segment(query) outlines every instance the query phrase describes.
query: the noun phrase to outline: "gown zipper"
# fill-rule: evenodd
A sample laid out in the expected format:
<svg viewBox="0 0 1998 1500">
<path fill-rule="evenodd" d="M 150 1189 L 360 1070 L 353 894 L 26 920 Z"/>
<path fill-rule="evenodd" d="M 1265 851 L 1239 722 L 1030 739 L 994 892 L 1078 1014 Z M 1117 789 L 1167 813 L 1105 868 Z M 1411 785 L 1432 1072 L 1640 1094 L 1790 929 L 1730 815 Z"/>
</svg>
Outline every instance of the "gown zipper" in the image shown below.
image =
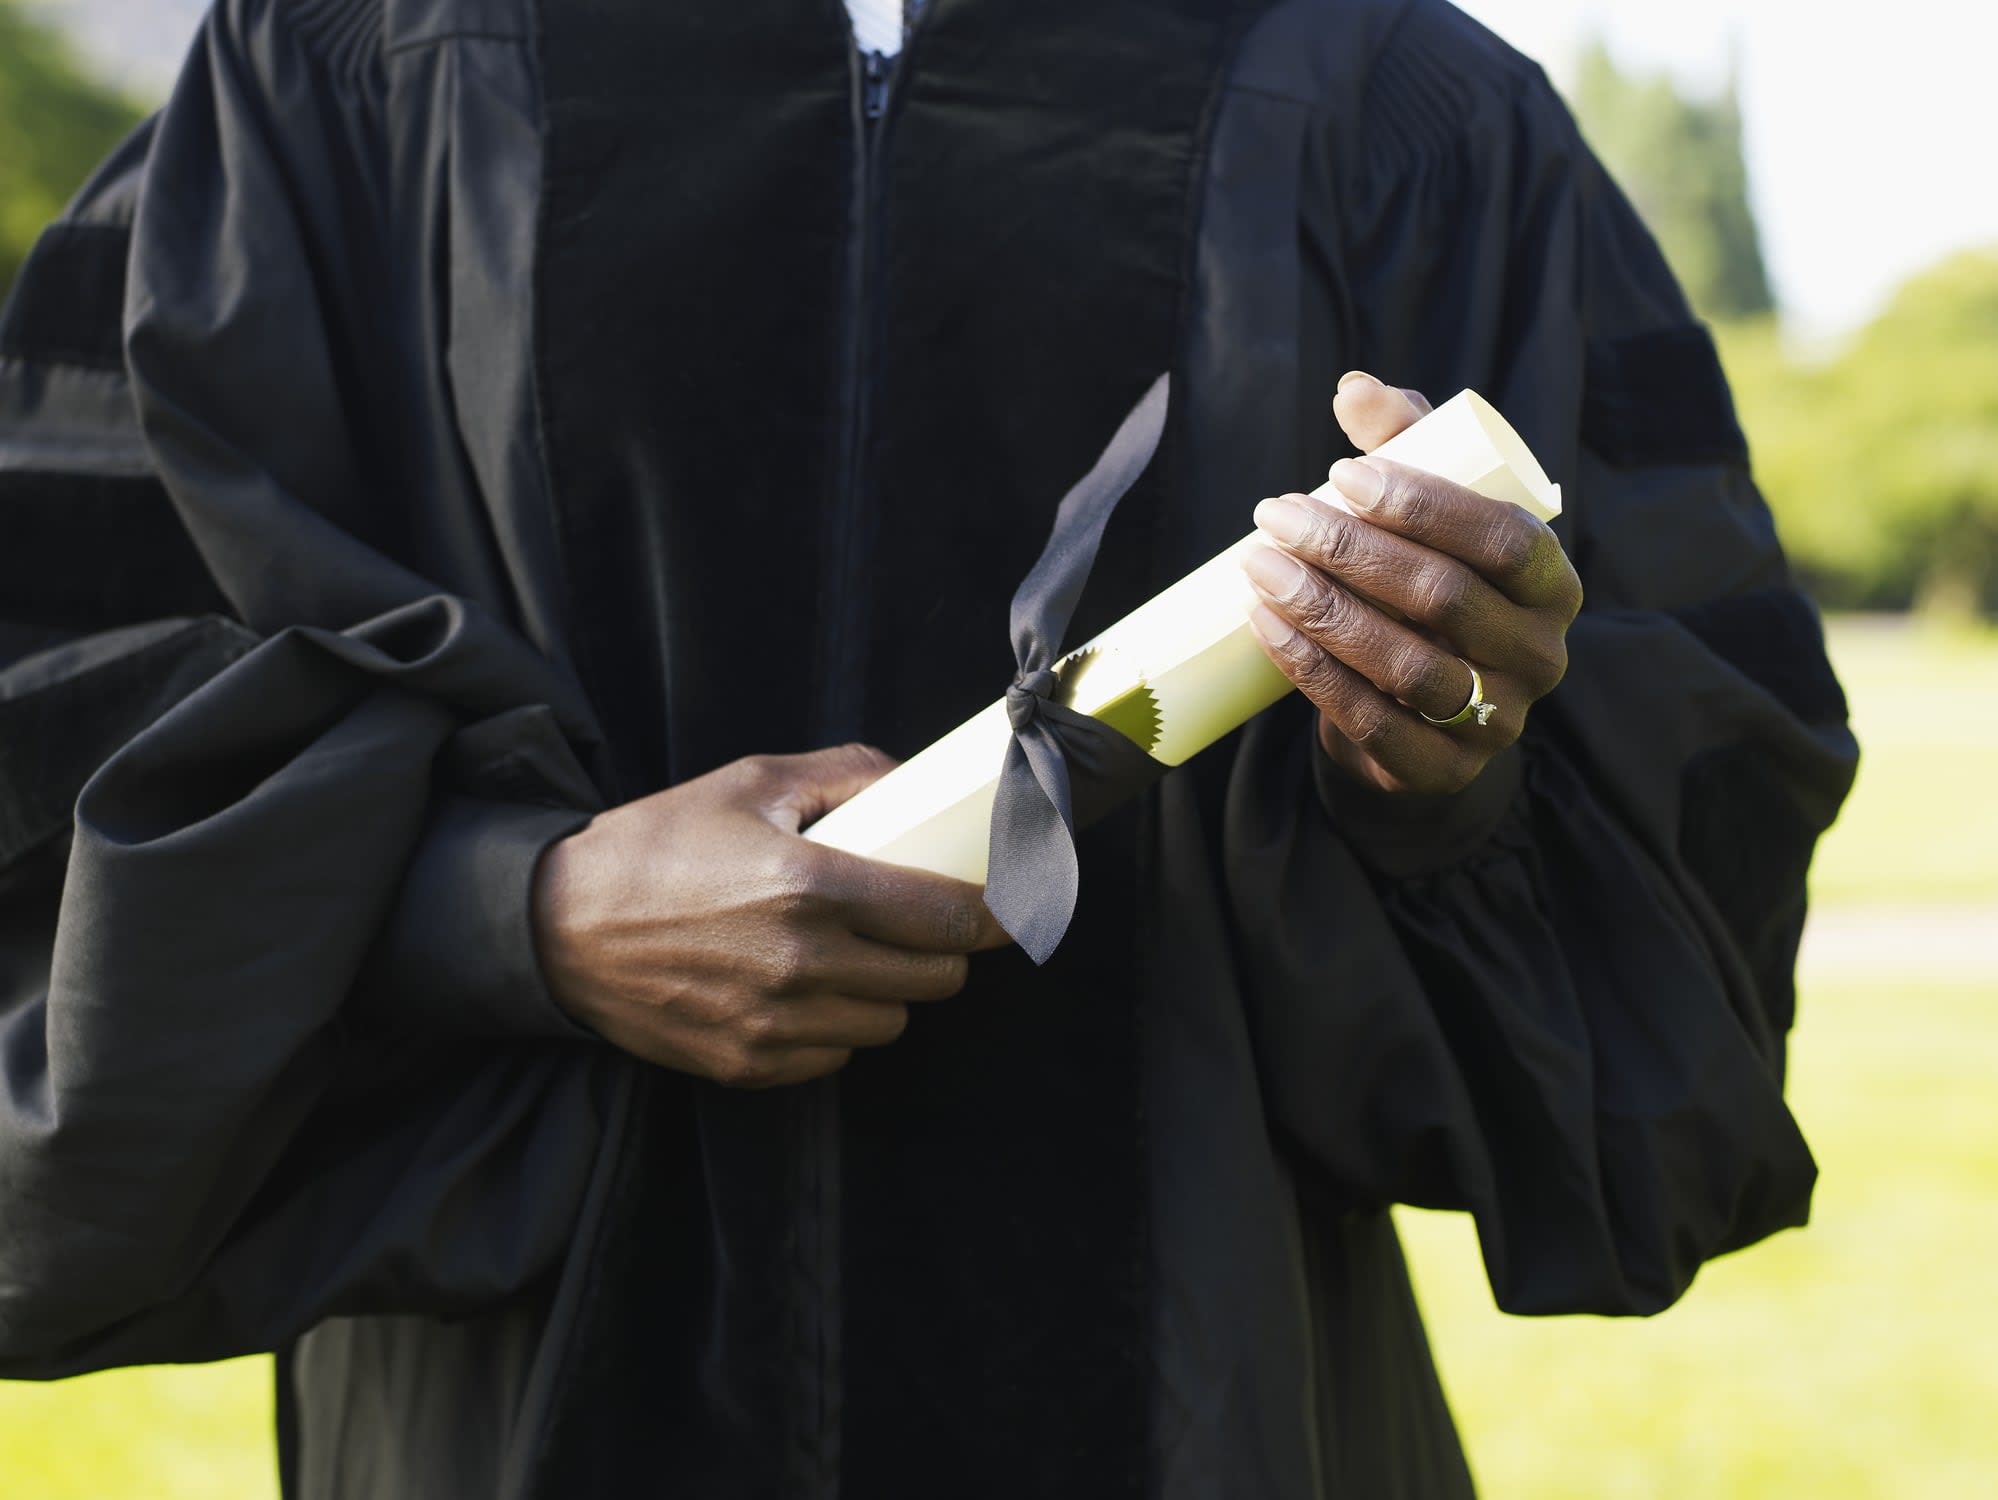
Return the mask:
<svg viewBox="0 0 1998 1500">
<path fill-rule="evenodd" d="M 876 250 L 875 225 L 885 119 L 898 71 L 895 60 L 875 51 L 856 57 L 856 159 L 847 243 L 839 447 L 826 531 L 831 568 L 818 672 L 818 735 L 823 743 L 855 737 L 860 727 L 849 695 L 855 682 L 857 609 L 850 587 L 856 571 L 858 524 L 863 501 L 865 451 L 871 416 L 871 390 L 868 376 Z"/>
<path fill-rule="evenodd" d="M 871 51 L 863 58 L 863 118 L 871 124 L 879 121 L 885 111 L 888 81 L 893 69 L 891 61 L 879 51 Z"/>
<path fill-rule="evenodd" d="M 817 667 L 816 733 L 820 744 L 856 737 L 860 729 L 852 690 L 858 679 L 859 604 L 854 595 L 871 395 L 868 374 L 876 248 L 874 231 L 886 116 L 897 74 L 896 61 L 878 52 L 861 53 L 854 47 L 856 157 L 847 246 L 840 400 L 840 434 L 833 485 L 822 534 L 829 564 Z M 843 1311 L 841 1281 L 843 1254 L 839 1080 L 836 1075 L 799 1092 L 806 1250 L 813 1285 L 805 1319 L 816 1335 L 808 1372 L 805 1492 L 815 1500 L 837 1500 L 840 1473 Z"/>
</svg>

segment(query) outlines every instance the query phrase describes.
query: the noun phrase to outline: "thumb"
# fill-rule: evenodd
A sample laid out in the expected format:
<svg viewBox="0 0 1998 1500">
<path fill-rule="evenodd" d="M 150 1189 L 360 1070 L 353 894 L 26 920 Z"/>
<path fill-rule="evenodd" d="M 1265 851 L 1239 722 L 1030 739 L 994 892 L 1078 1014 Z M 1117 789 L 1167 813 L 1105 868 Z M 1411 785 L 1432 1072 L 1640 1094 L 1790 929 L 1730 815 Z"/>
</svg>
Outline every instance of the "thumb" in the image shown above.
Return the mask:
<svg viewBox="0 0 1998 1500">
<path fill-rule="evenodd" d="M 897 762 L 881 750 L 857 742 L 796 755 L 769 757 L 765 763 L 773 794 L 766 805 L 773 821 L 792 832 L 807 825 L 841 804 L 894 768 Z"/>
<path fill-rule="evenodd" d="M 1333 404 L 1334 413 L 1343 431 L 1360 452 L 1368 454 L 1430 412 L 1431 404 L 1420 392 L 1388 386 L 1366 372 L 1354 371 L 1342 376 Z"/>
</svg>

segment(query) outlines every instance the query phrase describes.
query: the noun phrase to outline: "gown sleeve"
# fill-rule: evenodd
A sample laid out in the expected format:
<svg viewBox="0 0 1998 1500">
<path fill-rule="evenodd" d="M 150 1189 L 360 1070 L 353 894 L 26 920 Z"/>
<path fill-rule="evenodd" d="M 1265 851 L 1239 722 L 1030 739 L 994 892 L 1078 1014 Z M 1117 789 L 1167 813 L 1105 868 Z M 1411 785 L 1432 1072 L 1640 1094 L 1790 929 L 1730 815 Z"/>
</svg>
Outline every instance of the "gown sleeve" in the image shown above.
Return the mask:
<svg viewBox="0 0 1998 1500">
<path fill-rule="evenodd" d="M 1814 612 L 1787 574 L 1712 347 L 1629 206 L 1587 150 L 1539 72 L 1418 3 L 1374 75 L 1359 145 L 1324 145 L 1309 235 L 1343 266 L 1353 365 L 1441 397 L 1469 385 L 1493 399 L 1564 486 L 1568 510 L 1557 527 L 1587 590 L 1563 684 L 1535 709 L 1521 741 L 1455 798 L 1394 798 L 1350 781 L 1317 750 L 1307 705 L 1294 701 L 1252 727 L 1228 791 L 1228 867 L 1269 1114 L 1303 1161 L 1351 1204 L 1399 1202 L 1471 1212 L 1499 1306 L 1517 1313 L 1652 1313 L 1678 1298 L 1704 1260 L 1805 1220 L 1816 1169 L 1782 1094 L 1808 858 L 1849 787 L 1857 755 Z"/>
<path fill-rule="evenodd" d="M 391 561 L 395 472 L 351 426 L 363 349 L 392 359 L 395 331 L 371 298 L 382 185 L 366 91 L 339 88 L 274 3 L 231 1 L 212 14 L 170 105 L 121 164 L 143 193 L 108 189 L 55 231 L 9 312 L 5 428 L 10 512 L 73 521 L 101 501 L 104 525 L 36 536 L 44 586 L 9 593 L 0 677 L 0 1189 L 0 1376 L 47 1378 L 113 1364 L 210 1359 L 274 1347 L 327 1316 L 374 1312 L 463 1315 L 517 1293 L 559 1267 L 628 1073 L 557 1013 L 539 983 L 524 906 L 535 857 L 596 806 L 578 754 L 592 730 L 570 683 L 490 610 Z M 125 273 L 123 337 L 56 338 L 103 302 L 61 298 L 114 268 Z M 62 584 L 93 570 L 147 578 L 176 545 L 185 588 L 153 600 Z"/>
</svg>

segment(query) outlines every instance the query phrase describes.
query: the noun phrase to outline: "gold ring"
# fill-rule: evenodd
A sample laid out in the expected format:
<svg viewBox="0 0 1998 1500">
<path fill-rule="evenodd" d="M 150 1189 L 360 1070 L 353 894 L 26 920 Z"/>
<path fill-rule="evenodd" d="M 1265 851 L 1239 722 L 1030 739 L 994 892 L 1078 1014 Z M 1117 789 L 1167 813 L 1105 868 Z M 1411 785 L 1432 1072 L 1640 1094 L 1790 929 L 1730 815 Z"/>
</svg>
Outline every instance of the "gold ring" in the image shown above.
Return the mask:
<svg viewBox="0 0 1998 1500">
<path fill-rule="evenodd" d="M 1482 677 L 1476 667 L 1459 658 L 1471 673 L 1471 685 L 1468 698 L 1463 707 L 1451 716 L 1440 718 L 1430 716 L 1418 709 L 1425 721 L 1440 727 L 1451 727 L 1475 718 L 1479 727 L 1485 725 L 1496 710 L 1496 705 L 1485 700 L 1482 694 Z"/>
</svg>

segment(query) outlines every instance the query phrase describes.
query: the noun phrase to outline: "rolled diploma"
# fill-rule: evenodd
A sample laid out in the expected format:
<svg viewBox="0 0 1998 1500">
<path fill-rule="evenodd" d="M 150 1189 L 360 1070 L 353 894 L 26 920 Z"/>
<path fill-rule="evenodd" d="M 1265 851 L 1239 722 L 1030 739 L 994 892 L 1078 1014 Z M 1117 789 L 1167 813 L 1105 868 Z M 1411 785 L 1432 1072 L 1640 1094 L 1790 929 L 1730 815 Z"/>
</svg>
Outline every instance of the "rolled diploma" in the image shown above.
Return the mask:
<svg viewBox="0 0 1998 1500">
<path fill-rule="evenodd" d="M 1255 595 L 1240 566 L 1243 555 L 1266 542 L 1253 532 L 1064 658 L 1063 666 L 1092 651 L 1101 658 L 1077 684 L 1073 707 L 1093 715 L 1141 685 L 1155 698 L 1160 728 L 1149 753 L 1164 765 L 1177 766 L 1282 698 L 1293 686 L 1264 653 L 1246 619 Z M 991 806 L 1011 731 L 1002 698 L 804 830 L 807 839 L 871 857 L 979 883 L 986 879 Z M 1376 456 L 1428 471 L 1492 499 L 1517 504 L 1544 521 L 1560 514 L 1561 495 L 1522 440 L 1486 400 L 1466 389 L 1375 451 Z M 1351 511 L 1329 480 L 1313 496 Z"/>
</svg>

